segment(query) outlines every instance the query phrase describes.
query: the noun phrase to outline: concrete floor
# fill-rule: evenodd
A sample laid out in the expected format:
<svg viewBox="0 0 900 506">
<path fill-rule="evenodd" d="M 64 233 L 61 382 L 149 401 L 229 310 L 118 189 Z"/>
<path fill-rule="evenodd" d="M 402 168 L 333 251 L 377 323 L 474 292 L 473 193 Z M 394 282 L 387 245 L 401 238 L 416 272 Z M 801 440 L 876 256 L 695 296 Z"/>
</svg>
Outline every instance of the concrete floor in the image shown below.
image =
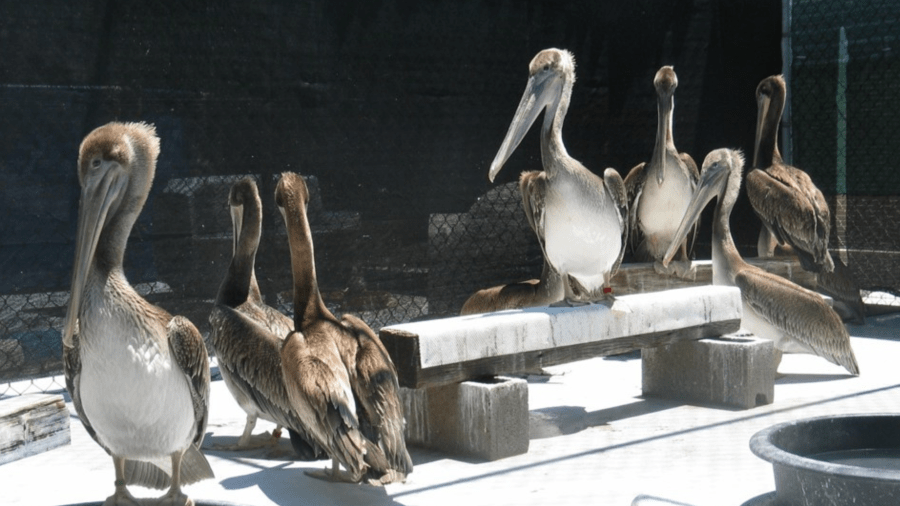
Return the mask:
<svg viewBox="0 0 900 506">
<path fill-rule="evenodd" d="M 550 368 L 553 377 L 531 379 L 529 386 L 531 448 L 527 454 L 492 462 L 476 462 L 414 448 L 410 450 L 416 467 L 406 483 L 384 487 L 327 483 L 305 476 L 304 470 L 324 467 L 327 462 L 305 463 L 289 461 L 290 444 L 284 439 L 276 449 L 240 453 L 206 450 L 217 478 L 189 486 L 185 492 L 200 502 L 220 502 L 261 506 L 297 504 L 384 505 L 534 505 L 557 504 L 739 506 L 774 490 L 771 465 L 750 453 L 748 441 L 755 432 L 776 423 L 804 417 L 843 413 L 897 412 L 900 407 L 900 383 L 896 363 L 900 350 L 900 313 L 870 318 L 866 326 L 848 326 L 862 375 L 854 378 L 822 359 L 803 355 L 786 355 L 779 370 L 784 376 L 776 382 L 774 404 L 749 410 L 723 409 L 641 397 L 641 363 L 637 355 L 588 360 Z M 64 505 L 101 501 L 113 491 L 112 460 L 91 440 L 72 411 L 72 444 L 49 452 L 0 466 L 0 501 L 5 505 Z M 212 385 L 211 414 L 205 446 L 236 441 L 246 419 L 220 380 Z M 142 497 L 160 494 L 137 486 L 132 491 Z M 272 425 L 260 420 L 256 431 L 271 430 Z"/>
</svg>

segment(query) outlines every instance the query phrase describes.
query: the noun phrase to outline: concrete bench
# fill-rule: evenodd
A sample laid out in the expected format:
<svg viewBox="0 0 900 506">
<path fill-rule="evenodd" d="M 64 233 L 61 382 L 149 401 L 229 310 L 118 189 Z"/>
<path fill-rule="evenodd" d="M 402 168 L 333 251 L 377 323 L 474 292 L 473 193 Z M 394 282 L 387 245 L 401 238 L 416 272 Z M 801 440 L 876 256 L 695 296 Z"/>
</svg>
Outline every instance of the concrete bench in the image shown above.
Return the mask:
<svg viewBox="0 0 900 506">
<path fill-rule="evenodd" d="M 578 360 L 719 337 L 740 330 L 741 302 L 739 290 L 731 287 L 703 286 L 649 293 L 618 296 L 611 307 L 600 304 L 569 308 L 541 307 L 402 324 L 381 328 L 380 335 L 397 368 L 407 420 L 407 441 L 412 444 L 490 460 L 527 452 L 528 444 L 527 384 L 524 380 L 502 377 L 506 374 L 525 373 L 549 366 Z"/>
</svg>

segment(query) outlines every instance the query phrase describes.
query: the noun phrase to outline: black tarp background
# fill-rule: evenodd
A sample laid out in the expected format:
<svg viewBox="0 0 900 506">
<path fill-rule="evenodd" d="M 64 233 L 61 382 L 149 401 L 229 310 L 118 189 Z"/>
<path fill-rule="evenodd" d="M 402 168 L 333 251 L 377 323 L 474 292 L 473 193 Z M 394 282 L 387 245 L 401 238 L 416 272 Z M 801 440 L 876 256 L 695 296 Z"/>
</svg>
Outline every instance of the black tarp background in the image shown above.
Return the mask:
<svg viewBox="0 0 900 506">
<path fill-rule="evenodd" d="M 132 234 L 126 258 L 126 273 L 147 297 L 171 311 L 188 315 L 201 330 L 230 256 L 229 186 L 237 176 L 252 174 L 259 180 L 266 213 L 257 270 L 267 301 L 289 310 L 290 273 L 283 226 L 271 198 L 279 172 L 294 171 L 310 176 L 316 199 L 312 212 L 319 280 L 327 303 L 334 311 L 361 314 L 375 329 L 387 323 L 454 314 L 474 289 L 536 276 L 541 266 L 540 251 L 525 223 L 515 182 L 520 172 L 541 168 L 536 128 L 526 138 L 492 185 L 486 171 L 502 140 L 525 85 L 529 60 L 541 49 L 560 46 L 575 53 L 578 76 L 563 134 L 568 151 L 596 173 L 613 166 L 622 174 L 651 155 L 656 118 L 652 76 L 661 65 L 673 64 L 679 78 L 674 123 L 676 145 L 700 162 L 708 151 L 722 146 L 752 150 L 756 110 L 754 90 L 761 78 L 781 72 L 781 2 L 772 0 L 510 1 L 308 0 L 304 1 L 72 2 L 0 2 L 0 348 L 11 351 L 0 369 L 14 375 L 44 374 L 58 369 L 59 335 L 70 280 L 79 189 L 75 169 L 79 142 L 90 130 L 111 120 L 154 122 L 163 144 L 152 194 Z M 759 223 L 743 198 L 731 220 L 741 249 L 753 253 Z M 708 258 L 709 229 L 703 229 L 694 255 Z"/>
</svg>

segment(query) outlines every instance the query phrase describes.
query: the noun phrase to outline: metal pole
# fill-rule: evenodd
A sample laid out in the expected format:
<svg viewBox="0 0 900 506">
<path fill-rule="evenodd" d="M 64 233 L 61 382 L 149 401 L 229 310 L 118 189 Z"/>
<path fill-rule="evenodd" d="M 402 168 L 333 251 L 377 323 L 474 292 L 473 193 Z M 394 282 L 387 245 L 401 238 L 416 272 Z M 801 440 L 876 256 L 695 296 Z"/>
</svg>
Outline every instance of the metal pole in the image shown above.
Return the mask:
<svg viewBox="0 0 900 506">
<path fill-rule="evenodd" d="M 782 157 L 786 164 L 793 164 L 792 127 L 792 119 L 791 96 L 792 82 L 791 78 L 792 56 L 791 31 L 791 22 L 792 0 L 783 0 L 782 5 L 782 57 L 783 61 L 782 70 L 782 75 L 787 85 L 786 90 L 785 104 L 780 127 L 781 135 L 782 153 Z"/>
<path fill-rule="evenodd" d="M 836 182 L 835 186 L 836 200 L 835 226 L 840 254 L 845 264 L 847 263 L 846 242 L 846 220 L 847 190 L 846 162 L 847 154 L 846 144 L 847 126 L 847 102 L 846 98 L 847 80 L 847 66 L 849 59 L 848 44 L 844 27 L 842 26 L 839 31 L 838 73 L 836 95 L 837 122 L 836 129 Z"/>
</svg>

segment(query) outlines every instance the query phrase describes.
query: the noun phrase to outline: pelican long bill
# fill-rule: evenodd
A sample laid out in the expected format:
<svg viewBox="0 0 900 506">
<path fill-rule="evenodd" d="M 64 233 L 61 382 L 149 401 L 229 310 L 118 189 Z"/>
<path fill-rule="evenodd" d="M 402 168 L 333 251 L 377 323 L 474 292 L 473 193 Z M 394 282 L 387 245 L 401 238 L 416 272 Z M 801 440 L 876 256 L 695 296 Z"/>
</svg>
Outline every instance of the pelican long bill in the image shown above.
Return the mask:
<svg viewBox="0 0 900 506">
<path fill-rule="evenodd" d="M 539 115 L 554 98 L 558 96 L 560 92 L 558 88 L 562 83 L 551 75 L 538 74 L 529 78 L 524 92 L 503 142 L 493 161 L 489 170 L 489 180 L 492 182 L 502 167 L 518 146 Z"/>
<path fill-rule="evenodd" d="M 703 210 L 710 201 L 718 195 L 720 185 L 723 178 L 727 178 L 728 173 L 720 166 L 714 165 L 703 171 L 696 190 L 686 210 L 683 218 L 670 244 L 662 261 L 663 266 L 667 266 L 674 256 L 681 242 L 699 218 Z"/>
<path fill-rule="evenodd" d="M 101 234 L 109 216 L 116 213 L 109 213 L 113 205 L 117 206 L 127 185 L 127 177 L 124 170 L 115 162 L 103 161 L 100 166 L 90 171 L 82 191 L 78 217 L 75 260 L 73 266 L 73 278 L 63 337 L 64 346 L 71 347 L 86 280 Z"/>
</svg>

